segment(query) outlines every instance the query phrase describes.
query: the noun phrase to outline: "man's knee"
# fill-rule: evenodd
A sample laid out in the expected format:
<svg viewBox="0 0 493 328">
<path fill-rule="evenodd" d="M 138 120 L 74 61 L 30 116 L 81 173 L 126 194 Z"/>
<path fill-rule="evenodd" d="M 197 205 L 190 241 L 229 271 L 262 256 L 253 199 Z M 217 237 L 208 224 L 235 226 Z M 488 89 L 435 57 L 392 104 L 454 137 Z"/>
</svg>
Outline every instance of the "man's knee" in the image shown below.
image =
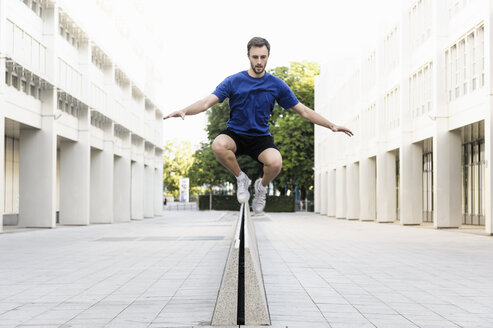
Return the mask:
<svg viewBox="0 0 493 328">
<path fill-rule="evenodd" d="M 230 137 L 223 135 L 218 135 L 214 140 L 212 144 L 212 150 L 215 155 L 222 154 L 226 151 L 230 151 L 229 150 L 233 151 L 234 146 L 231 144 L 232 140 Z"/>
<path fill-rule="evenodd" d="M 277 158 L 275 158 L 271 165 L 273 169 L 280 171 L 282 168 L 282 157 L 280 156 Z"/>
<path fill-rule="evenodd" d="M 265 158 L 261 158 L 264 160 L 264 165 L 272 169 L 273 170 L 280 171 L 282 168 L 282 157 L 279 151 L 273 149 L 271 150 L 270 150 L 268 154 L 264 154 L 268 156 L 262 156 Z"/>
</svg>

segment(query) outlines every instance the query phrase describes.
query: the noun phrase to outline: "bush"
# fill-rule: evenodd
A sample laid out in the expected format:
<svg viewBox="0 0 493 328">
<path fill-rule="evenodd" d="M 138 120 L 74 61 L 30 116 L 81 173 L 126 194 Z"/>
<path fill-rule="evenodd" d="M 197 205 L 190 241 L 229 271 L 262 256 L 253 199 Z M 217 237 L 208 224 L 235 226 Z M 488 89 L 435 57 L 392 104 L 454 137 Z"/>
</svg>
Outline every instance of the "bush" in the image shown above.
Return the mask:
<svg viewBox="0 0 493 328">
<path fill-rule="evenodd" d="M 267 196 L 266 203 L 265 212 L 294 212 L 294 196 Z M 239 211 L 241 205 L 238 203 L 236 195 L 231 196 L 217 195 L 213 195 L 212 200 L 212 210 L 222 210 Z M 209 195 L 200 195 L 199 198 L 199 210 L 209 210 Z M 249 203 L 251 206 L 253 195 L 250 199 Z"/>
</svg>

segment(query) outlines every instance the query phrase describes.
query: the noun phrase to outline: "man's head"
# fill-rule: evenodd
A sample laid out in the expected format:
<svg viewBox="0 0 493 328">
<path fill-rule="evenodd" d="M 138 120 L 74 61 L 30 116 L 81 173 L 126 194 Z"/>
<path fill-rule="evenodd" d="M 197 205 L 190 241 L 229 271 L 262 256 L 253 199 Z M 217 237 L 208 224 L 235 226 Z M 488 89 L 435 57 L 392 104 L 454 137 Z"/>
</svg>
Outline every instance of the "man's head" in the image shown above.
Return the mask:
<svg viewBox="0 0 493 328">
<path fill-rule="evenodd" d="M 254 37 L 248 42 L 247 47 L 247 54 L 250 61 L 252 71 L 256 76 L 260 77 L 264 75 L 265 69 L 270 52 L 270 46 L 269 42 L 265 39 L 260 37 Z"/>
</svg>

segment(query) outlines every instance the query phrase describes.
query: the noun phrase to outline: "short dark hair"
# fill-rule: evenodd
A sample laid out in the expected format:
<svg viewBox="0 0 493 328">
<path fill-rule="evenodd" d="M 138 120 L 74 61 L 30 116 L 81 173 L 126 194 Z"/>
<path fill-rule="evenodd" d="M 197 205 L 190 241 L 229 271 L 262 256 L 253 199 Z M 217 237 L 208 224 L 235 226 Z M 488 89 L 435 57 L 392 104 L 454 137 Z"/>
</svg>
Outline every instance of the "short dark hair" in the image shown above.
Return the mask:
<svg viewBox="0 0 493 328">
<path fill-rule="evenodd" d="M 265 39 L 261 37 L 254 37 L 248 42 L 247 47 L 247 53 L 249 54 L 250 49 L 252 46 L 255 47 L 261 47 L 266 46 L 269 54 L 270 54 L 270 46 L 269 42 Z"/>
</svg>

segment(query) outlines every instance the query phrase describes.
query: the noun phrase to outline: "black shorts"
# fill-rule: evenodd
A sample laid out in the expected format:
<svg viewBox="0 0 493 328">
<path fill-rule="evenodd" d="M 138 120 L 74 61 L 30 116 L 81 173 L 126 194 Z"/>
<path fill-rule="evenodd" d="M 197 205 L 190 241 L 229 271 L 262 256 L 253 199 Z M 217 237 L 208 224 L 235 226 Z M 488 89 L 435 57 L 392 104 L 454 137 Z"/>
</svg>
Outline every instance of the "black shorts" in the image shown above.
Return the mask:
<svg viewBox="0 0 493 328">
<path fill-rule="evenodd" d="M 220 132 L 219 135 L 223 134 L 227 135 L 232 138 L 236 145 L 236 151 L 235 153 L 236 157 L 243 155 L 248 155 L 255 160 L 259 161 L 258 156 L 265 150 L 269 148 L 273 148 L 279 150 L 274 143 L 274 139 L 271 135 L 263 136 L 252 136 L 240 134 L 234 132 L 228 129 L 227 129 Z"/>
</svg>

